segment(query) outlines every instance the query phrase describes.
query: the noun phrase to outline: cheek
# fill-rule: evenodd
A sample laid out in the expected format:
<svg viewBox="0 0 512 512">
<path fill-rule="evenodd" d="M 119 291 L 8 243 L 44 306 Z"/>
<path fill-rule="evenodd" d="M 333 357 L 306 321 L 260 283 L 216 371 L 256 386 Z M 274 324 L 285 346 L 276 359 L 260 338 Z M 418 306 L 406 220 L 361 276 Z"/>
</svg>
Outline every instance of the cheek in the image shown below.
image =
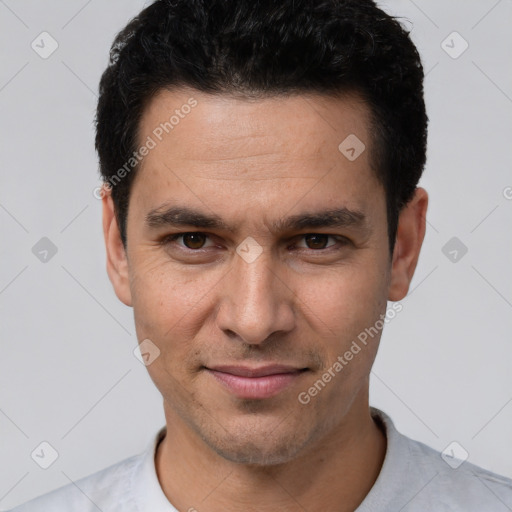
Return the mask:
<svg viewBox="0 0 512 512">
<path fill-rule="evenodd" d="M 208 289 L 208 283 L 199 282 L 198 276 L 188 273 L 169 262 L 162 261 L 162 258 L 151 255 L 146 256 L 142 254 L 132 267 L 131 291 L 133 298 L 133 306 L 139 321 L 153 329 L 159 325 L 167 325 L 168 329 L 179 319 L 191 311 Z"/>
<path fill-rule="evenodd" d="M 186 272 L 182 272 L 162 261 L 142 265 L 138 269 L 137 278 L 132 280 L 133 307 L 137 337 L 140 341 L 148 339 L 159 348 L 159 355 L 147 368 L 150 377 L 163 395 L 174 397 L 175 405 L 179 402 L 184 404 L 194 402 L 193 386 L 190 386 L 190 380 L 194 378 L 197 368 L 201 363 L 199 347 L 193 346 L 198 332 L 207 315 L 205 311 L 208 301 L 207 292 L 218 279 L 211 282 L 207 279 L 208 273 L 203 274 L 201 278 L 188 276 Z M 182 385 L 186 380 L 189 385 Z"/>
<path fill-rule="evenodd" d="M 345 340 L 350 336 L 357 335 L 358 331 L 368 326 L 368 322 L 374 322 L 376 316 L 382 313 L 386 306 L 386 288 L 385 269 L 380 269 L 376 263 L 371 265 L 361 263 L 324 271 L 314 276 L 302 276 L 296 280 L 295 292 L 300 299 L 300 303 L 305 316 L 309 316 L 313 322 L 319 326 L 324 325 L 323 329 L 331 336 L 339 336 L 339 339 Z"/>
<path fill-rule="evenodd" d="M 365 264 L 347 266 L 319 276 L 314 282 L 302 281 L 298 294 L 304 301 L 303 313 L 318 337 L 317 342 L 322 346 L 324 354 L 324 368 L 311 378 L 308 384 L 313 393 L 322 390 L 314 400 L 318 407 L 339 402 L 339 408 L 347 405 L 341 397 L 348 399 L 365 380 L 376 357 L 381 331 L 369 330 L 386 310 L 386 271 L 376 263 L 365 262 Z M 317 381 L 323 377 L 330 382 L 326 384 Z"/>
<path fill-rule="evenodd" d="M 141 266 L 134 265 L 133 277 L 131 284 L 136 331 L 139 341 L 148 338 L 158 346 L 163 355 L 173 356 L 169 363 L 178 360 L 184 363 L 195 358 L 192 342 L 211 312 L 211 295 L 217 286 L 222 286 L 222 273 L 214 271 L 210 272 L 193 273 L 157 258 L 146 257 L 142 255 L 139 259 Z"/>
</svg>

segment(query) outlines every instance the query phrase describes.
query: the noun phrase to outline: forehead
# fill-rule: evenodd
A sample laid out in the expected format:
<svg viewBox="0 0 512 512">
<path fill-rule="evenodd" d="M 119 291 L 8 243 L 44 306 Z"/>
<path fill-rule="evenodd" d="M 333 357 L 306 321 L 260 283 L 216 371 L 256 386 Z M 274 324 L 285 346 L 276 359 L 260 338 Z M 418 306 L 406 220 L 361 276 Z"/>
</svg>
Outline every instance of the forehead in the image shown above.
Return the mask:
<svg viewBox="0 0 512 512">
<path fill-rule="evenodd" d="M 165 151 L 171 150 L 174 157 L 201 162 L 211 162 L 215 160 L 230 160 L 267 155 L 283 156 L 286 151 L 288 160 L 314 159 L 327 153 L 338 158 L 338 145 L 350 135 L 355 135 L 369 146 L 369 110 L 365 103 L 355 94 L 338 97 L 313 94 L 300 94 L 285 96 L 270 96 L 256 99 L 240 98 L 224 94 L 208 94 L 190 89 L 180 89 L 170 90 L 162 89 L 151 100 L 143 113 L 139 128 L 139 143 L 150 135 L 159 147 L 144 159 L 148 161 Z"/>
<path fill-rule="evenodd" d="M 211 203 L 213 211 L 227 208 L 242 210 L 252 204 L 290 207 L 299 198 L 305 210 L 313 211 L 318 205 L 319 199 L 335 209 L 341 205 L 361 212 L 372 196 L 381 192 L 370 163 L 369 109 L 357 96 L 335 97 L 309 94 L 251 99 L 222 95 L 212 95 L 189 89 L 159 90 L 145 109 L 139 125 L 139 145 L 147 144 L 150 139 L 152 148 L 142 160 L 134 185 L 140 193 L 138 199 L 146 212 L 168 202 L 175 196 L 181 196 L 182 202 Z"/>
</svg>

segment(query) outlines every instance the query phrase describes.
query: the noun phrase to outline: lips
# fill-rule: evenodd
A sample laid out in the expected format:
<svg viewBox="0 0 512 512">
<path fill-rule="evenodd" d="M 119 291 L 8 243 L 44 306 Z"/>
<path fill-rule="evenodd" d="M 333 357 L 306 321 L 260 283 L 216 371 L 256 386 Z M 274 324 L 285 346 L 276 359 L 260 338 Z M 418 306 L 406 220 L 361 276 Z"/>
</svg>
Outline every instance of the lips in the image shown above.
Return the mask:
<svg viewBox="0 0 512 512">
<path fill-rule="evenodd" d="M 297 381 L 307 369 L 284 365 L 275 364 L 259 367 L 253 367 L 226 365 L 211 367 L 206 369 L 225 389 L 238 398 L 247 399 L 260 399 L 269 398 L 276 395 Z"/>
<path fill-rule="evenodd" d="M 217 366 L 209 368 L 209 369 L 237 376 L 248 377 L 260 377 L 278 374 L 291 373 L 302 370 L 300 368 L 284 365 L 269 365 L 267 366 L 253 368 L 240 366 Z"/>
</svg>

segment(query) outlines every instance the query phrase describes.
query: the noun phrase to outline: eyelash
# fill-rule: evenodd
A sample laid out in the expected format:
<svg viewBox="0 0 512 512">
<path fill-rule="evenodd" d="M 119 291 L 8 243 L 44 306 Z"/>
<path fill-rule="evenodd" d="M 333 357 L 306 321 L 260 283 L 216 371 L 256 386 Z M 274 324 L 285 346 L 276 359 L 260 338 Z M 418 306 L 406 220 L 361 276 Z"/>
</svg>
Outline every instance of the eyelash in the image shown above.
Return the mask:
<svg viewBox="0 0 512 512">
<path fill-rule="evenodd" d="M 326 234 L 327 233 L 307 233 L 299 236 L 302 240 L 307 236 L 316 235 L 325 236 L 337 240 L 338 243 L 322 249 L 317 249 L 299 248 L 299 251 L 306 251 L 316 253 L 324 253 L 339 249 L 349 244 L 350 241 L 346 238 L 342 236 Z M 160 243 L 163 245 L 167 245 L 186 235 L 195 234 L 200 234 L 208 237 L 208 234 L 197 231 L 191 232 L 183 232 L 170 235 L 163 238 Z M 195 253 L 199 253 L 207 249 L 202 248 L 198 249 L 191 249 L 186 247 L 180 246 L 183 250 Z M 339 244 L 339 248 L 335 246 Z"/>
</svg>

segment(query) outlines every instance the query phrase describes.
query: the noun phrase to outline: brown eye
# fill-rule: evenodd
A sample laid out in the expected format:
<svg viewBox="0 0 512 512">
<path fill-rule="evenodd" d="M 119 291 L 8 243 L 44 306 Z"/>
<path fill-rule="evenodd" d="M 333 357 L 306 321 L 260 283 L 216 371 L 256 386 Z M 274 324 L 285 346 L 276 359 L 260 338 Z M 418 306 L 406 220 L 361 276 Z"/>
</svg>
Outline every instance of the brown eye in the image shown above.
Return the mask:
<svg viewBox="0 0 512 512">
<path fill-rule="evenodd" d="M 209 238 L 206 234 L 199 232 L 187 232 L 167 236 L 162 240 L 162 244 L 171 246 L 176 244 L 182 248 L 191 250 L 191 251 L 205 248 L 204 245 L 205 241 Z M 175 242 L 180 240 L 178 239 L 183 239 L 183 244 Z"/>
<path fill-rule="evenodd" d="M 315 250 L 322 249 L 326 248 L 327 241 L 330 237 L 330 235 L 322 234 L 308 234 L 303 236 L 308 247 L 309 248 Z"/>
<path fill-rule="evenodd" d="M 184 244 L 187 248 L 192 249 L 200 249 L 204 243 L 206 238 L 205 234 L 199 233 L 194 232 L 192 233 L 186 233 L 182 235 Z"/>
</svg>

